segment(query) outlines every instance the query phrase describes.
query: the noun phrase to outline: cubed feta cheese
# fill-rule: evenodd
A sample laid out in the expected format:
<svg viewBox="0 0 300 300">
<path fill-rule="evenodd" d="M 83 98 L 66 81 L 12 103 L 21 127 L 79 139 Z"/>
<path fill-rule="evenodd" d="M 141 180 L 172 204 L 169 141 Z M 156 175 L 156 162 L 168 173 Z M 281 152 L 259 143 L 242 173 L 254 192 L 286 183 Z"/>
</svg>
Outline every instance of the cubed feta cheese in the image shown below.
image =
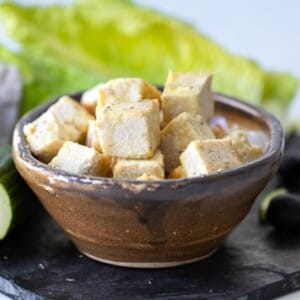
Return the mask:
<svg viewBox="0 0 300 300">
<path fill-rule="evenodd" d="M 102 151 L 99 138 L 98 131 L 98 127 L 96 123 L 96 121 L 92 120 L 89 123 L 89 125 L 86 138 L 86 144 L 88 147 L 92 147 L 96 149 L 97 151 L 101 153 Z"/>
<path fill-rule="evenodd" d="M 232 143 L 233 146 L 241 162 L 244 163 L 251 161 L 256 159 L 263 154 L 263 152 L 261 148 L 257 146 L 250 143 L 248 139 L 247 134 L 244 130 L 238 130 L 231 132 L 229 136 L 230 136 Z"/>
<path fill-rule="evenodd" d="M 49 162 L 57 153 L 63 144 L 68 138 L 68 133 L 64 129 L 57 121 L 52 113 L 47 112 L 42 114 L 39 118 L 32 122 L 24 126 L 24 130 L 23 130 L 32 153 L 39 158 L 42 162 Z"/>
<path fill-rule="evenodd" d="M 117 159 L 117 160 L 113 167 L 113 178 L 135 179 L 142 178 L 150 176 L 154 176 L 161 179 L 165 176 L 164 172 L 163 155 L 158 149 L 152 158 L 146 159 Z"/>
<path fill-rule="evenodd" d="M 50 107 L 47 111 L 34 121 L 24 126 L 24 134 L 26 137 L 32 153 L 38 157 L 41 160 L 48 163 L 57 153 L 65 141 L 83 142 L 85 138 L 89 122 L 93 117 L 82 107 L 77 102 L 66 96 L 63 96 L 60 100 Z"/>
<path fill-rule="evenodd" d="M 47 110 L 53 114 L 53 115 L 57 120 L 61 126 L 64 126 L 65 130 L 68 131 L 70 137 L 69 139 L 70 141 L 83 142 L 85 141 L 87 130 L 89 125 L 89 121 L 95 118 L 85 110 L 78 102 L 67 96 L 63 96 L 53 105 Z"/>
<path fill-rule="evenodd" d="M 99 91 L 98 100 L 98 106 L 100 109 L 107 106 L 124 102 L 136 102 L 140 101 L 144 99 L 160 99 L 161 92 L 155 87 L 149 84 L 145 80 L 138 78 L 120 78 L 108 81 Z"/>
<path fill-rule="evenodd" d="M 53 158 L 49 164 L 50 165 L 75 174 L 97 176 L 108 176 L 111 172 L 111 161 L 110 157 L 98 153 L 95 149 L 75 143 L 71 142 L 65 142 L 59 151 L 57 155 Z"/>
<path fill-rule="evenodd" d="M 208 74 L 203 74 L 196 72 L 174 72 L 170 71 L 168 75 L 164 90 L 161 96 L 162 106 L 163 112 L 164 110 L 165 121 L 168 122 L 179 114 L 183 112 L 197 113 L 202 115 L 204 119 L 210 118 L 214 112 L 214 103 L 211 88 L 212 75 Z"/>
<path fill-rule="evenodd" d="M 159 108 L 158 100 L 145 100 L 141 102 L 127 102 L 114 105 L 108 106 L 99 113 L 97 123 L 99 129 L 98 132 L 103 153 L 112 156 L 137 159 L 140 158 L 149 158 L 154 154 L 160 142 Z"/>
<path fill-rule="evenodd" d="M 159 180 L 163 179 L 154 175 L 149 175 L 143 174 L 143 175 L 137 178 L 136 180 L 145 181 L 153 181 Z"/>
<path fill-rule="evenodd" d="M 241 163 L 233 147 L 230 138 L 224 139 L 218 139 L 195 141 L 191 142 L 185 151 L 181 154 L 180 159 L 182 165 L 184 170 L 188 177 L 201 176 L 228 169 L 236 167 L 240 165 Z"/>
<path fill-rule="evenodd" d="M 214 139 L 215 137 L 212 131 L 201 116 L 199 115 L 184 112 L 179 115 L 175 117 L 172 121 L 167 124 L 161 132 L 161 149 L 164 156 L 164 161 L 167 174 L 180 164 L 179 157 L 183 151 L 184 151 L 191 141 L 197 140 L 208 139 Z"/>
</svg>

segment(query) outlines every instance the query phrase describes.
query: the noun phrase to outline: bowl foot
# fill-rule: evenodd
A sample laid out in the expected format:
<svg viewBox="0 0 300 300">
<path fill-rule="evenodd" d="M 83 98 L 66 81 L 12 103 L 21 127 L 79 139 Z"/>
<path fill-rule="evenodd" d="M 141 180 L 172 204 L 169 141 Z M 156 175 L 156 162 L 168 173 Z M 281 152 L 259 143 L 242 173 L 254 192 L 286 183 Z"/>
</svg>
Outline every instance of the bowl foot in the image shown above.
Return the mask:
<svg viewBox="0 0 300 300">
<path fill-rule="evenodd" d="M 81 253 L 90 258 L 97 261 L 108 264 L 122 267 L 137 268 L 150 268 L 148 269 L 174 267 L 188 264 L 202 260 L 209 257 L 210 256 L 215 252 L 216 252 L 218 248 L 215 248 L 210 252 L 206 255 L 188 260 L 181 261 L 159 262 L 128 262 L 114 261 L 101 258 L 87 253 L 79 250 Z"/>
</svg>

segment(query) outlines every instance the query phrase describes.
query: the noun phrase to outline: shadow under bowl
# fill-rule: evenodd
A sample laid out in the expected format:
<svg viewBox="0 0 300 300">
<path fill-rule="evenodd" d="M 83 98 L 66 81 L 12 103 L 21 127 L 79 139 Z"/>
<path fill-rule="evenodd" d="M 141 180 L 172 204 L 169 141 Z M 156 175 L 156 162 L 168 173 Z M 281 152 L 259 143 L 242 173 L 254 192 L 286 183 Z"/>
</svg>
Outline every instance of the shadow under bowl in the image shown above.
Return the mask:
<svg viewBox="0 0 300 300">
<path fill-rule="evenodd" d="M 32 121 L 46 111 L 57 99 L 53 100 L 24 115 L 15 127 L 13 142 L 13 151 L 15 164 L 20 173 L 38 197 L 45 208 L 66 233 L 80 251 L 91 258 L 104 262 L 121 266 L 155 268 L 181 265 L 205 258 L 214 252 L 223 242 L 226 236 L 244 219 L 258 195 L 276 172 L 283 152 L 284 137 L 281 125 L 273 116 L 263 110 L 233 98 L 215 93 L 216 113 L 239 125 L 244 128 L 262 131 L 268 137 L 268 148 L 262 156 L 255 160 L 236 168 L 201 177 L 146 182 L 130 180 L 123 180 L 77 175 L 53 168 L 39 161 L 31 154 L 23 132 L 24 125 Z M 72 98 L 80 99 L 80 94 L 73 94 Z"/>
</svg>

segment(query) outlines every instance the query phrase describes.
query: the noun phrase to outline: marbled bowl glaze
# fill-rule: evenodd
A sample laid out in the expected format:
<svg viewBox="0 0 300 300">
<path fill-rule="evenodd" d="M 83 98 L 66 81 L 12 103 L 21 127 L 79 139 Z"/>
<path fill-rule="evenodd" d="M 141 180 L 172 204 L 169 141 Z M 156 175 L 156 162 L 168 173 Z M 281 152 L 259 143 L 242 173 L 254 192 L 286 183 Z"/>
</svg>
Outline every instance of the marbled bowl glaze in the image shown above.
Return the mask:
<svg viewBox="0 0 300 300">
<path fill-rule="evenodd" d="M 199 177 L 148 182 L 79 176 L 53 168 L 39 161 L 32 156 L 22 130 L 25 124 L 35 119 L 58 99 L 53 100 L 35 109 L 24 116 L 16 125 L 13 142 L 14 160 L 20 173 L 38 197 L 45 208 L 67 234 L 81 252 L 94 259 L 104 262 L 121 266 L 150 268 L 176 266 L 202 259 L 213 253 L 223 242 L 226 237 L 246 216 L 256 198 L 277 170 L 282 154 L 284 141 L 282 128 L 277 120 L 267 112 L 232 98 L 219 94 L 215 94 L 216 108 L 217 113 L 225 116 L 247 128 L 259 129 L 268 136 L 269 146 L 266 152 L 258 159 L 231 170 L 224 171 L 204 177 Z M 80 99 L 80 94 L 74 94 L 75 99 Z"/>
</svg>

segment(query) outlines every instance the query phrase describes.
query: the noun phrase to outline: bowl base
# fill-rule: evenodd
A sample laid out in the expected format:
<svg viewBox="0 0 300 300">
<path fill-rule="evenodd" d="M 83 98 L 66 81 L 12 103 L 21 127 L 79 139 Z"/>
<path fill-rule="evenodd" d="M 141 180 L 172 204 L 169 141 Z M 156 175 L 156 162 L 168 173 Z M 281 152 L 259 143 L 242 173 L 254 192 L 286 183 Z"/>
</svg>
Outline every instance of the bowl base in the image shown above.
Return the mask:
<svg viewBox="0 0 300 300">
<path fill-rule="evenodd" d="M 188 264 L 202 260 L 209 257 L 210 256 L 219 249 L 217 247 L 210 252 L 206 255 L 188 260 L 181 261 L 159 262 L 128 262 L 114 261 L 101 258 L 79 250 L 81 253 L 90 258 L 99 262 L 122 267 L 135 268 L 147 268 L 149 269 L 160 268 L 175 267 Z"/>
</svg>

